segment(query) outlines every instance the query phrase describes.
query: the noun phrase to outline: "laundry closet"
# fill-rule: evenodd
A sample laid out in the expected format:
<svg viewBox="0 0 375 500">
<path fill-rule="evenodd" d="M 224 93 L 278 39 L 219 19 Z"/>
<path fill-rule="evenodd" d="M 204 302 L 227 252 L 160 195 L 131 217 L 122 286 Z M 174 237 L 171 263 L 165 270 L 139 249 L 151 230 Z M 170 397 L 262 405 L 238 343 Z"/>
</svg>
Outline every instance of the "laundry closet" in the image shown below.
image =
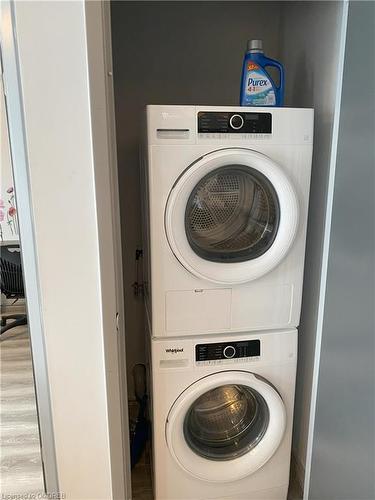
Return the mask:
<svg viewBox="0 0 375 500">
<path fill-rule="evenodd" d="M 374 67 L 375 3 L 366 1 L 322 2 L 15 2 L 3 0 L 0 22 L 2 72 L 21 241 L 46 494 L 69 498 L 152 499 L 150 461 L 154 461 L 154 499 L 283 499 L 311 499 L 374 498 L 374 281 Z M 243 56 L 250 38 L 250 48 L 264 48 L 265 55 L 285 66 L 285 106 L 253 109 L 238 107 Z M 150 266 L 161 278 L 150 302 L 160 301 L 156 327 L 147 318 L 148 265 L 147 230 L 142 212 L 151 214 L 154 238 L 149 248 L 163 247 L 164 263 Z M 298 212 L 296 232 L 282 260 L 260 277 L 250 273 L 276 248 L 282 224 L 291 236 Z M 279 180 L 283 178 L 291 211 L 284 212 Z M 151 174 L 154 181 L 151 199 L 143 178 Z M 147 418 L 153 419 L 153 460 Z M 225 272 L 237 269 L 236 284 Z M 157 184 L 163 186 L 163 199 L 158 201 Z"/>
<path fill-rule="evenodd" d="M 135 401 L 140 372 L 138 366 L 134 384 L 134 366 L 148 365 L 147 324 L 144 302 L 145 281 L 144 268 L 145 249 L 142 234 L 142 211 L 147 199 L 146 186 L 141 181 L 141 158 L 146 140 L 146 105 L 174 105 L 197 106 L 202 111 L 239 105 L 241 66 L 248 38 L 262 39 L 266 55 L 283 62 L 286 76 L 284 105 L 290 108 L 314 108 L 314 133 L 304 280 L 301 319 L 298 330 L 298 370 L 293 425 L 292 472 L 300 488 L 303 484 L 307 449 L 310 402 L 312 386 L 323 238 L 331 164 L 331 145 L 334 138 L 334 121 L 341 82 L 340 69 L 342 65 L 345 20 L 345 4 L 341 2 L 112 2 L 111 7 L 111 28 L 118 170 L 123 256 L 125 302 L 126 360 L 131 419 L 135 420 Z M 225 464 L 220 459 L 213 463 L 217 468 Z M 302 194 L 307 211 L 307 194 Z M 228 498 L 236 494 L 228 489 Z M 177 308 L 180 299 L 173 297 Z M 279 300 L 271 295 L 270 302 Z M 234 334 L 229 333 L 228 342 Z M 252 296 L 248 300 L 251 307 Z"/>
</svg>

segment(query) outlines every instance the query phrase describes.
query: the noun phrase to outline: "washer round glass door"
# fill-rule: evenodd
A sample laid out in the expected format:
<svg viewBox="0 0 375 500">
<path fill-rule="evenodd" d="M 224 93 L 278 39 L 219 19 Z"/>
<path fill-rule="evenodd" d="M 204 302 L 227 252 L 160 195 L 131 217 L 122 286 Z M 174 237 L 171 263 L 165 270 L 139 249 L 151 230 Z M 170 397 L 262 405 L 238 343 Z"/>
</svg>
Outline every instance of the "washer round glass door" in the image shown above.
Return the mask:
<svg viewBox="0 0 375 500">
<path fill-rule="evenodd" d="M 165 220 L 167 238 L 173 252 L 184 267 L 198 277 L 222 284 L 233 283 L 240 283 L 253 280 L 268 272 L 282 260 L 292 244 L 298 224 L 298 206 L 294 190 L 280 167 L 268 157 L 253 150 L 233 148 L 208 153 L 190 166 L 179 178 L 170 193 L 166 207 Z"/>
<path fill-rule="evenodd" d="M 169 413 L 166 426 L 167 443 L 172 454 L 182 468 L 194 476 L 204 480 L 222 482 L 237 480 L 253 473 L 265 464 L 273 455 L 279 446 L 285 432 L 286 414 L 283 402 L 277 391 L 265 380 L 247 372 L 237 371 L 228 371 L 207 376 L 189 387 L 175 402 Z"/>
</svg>

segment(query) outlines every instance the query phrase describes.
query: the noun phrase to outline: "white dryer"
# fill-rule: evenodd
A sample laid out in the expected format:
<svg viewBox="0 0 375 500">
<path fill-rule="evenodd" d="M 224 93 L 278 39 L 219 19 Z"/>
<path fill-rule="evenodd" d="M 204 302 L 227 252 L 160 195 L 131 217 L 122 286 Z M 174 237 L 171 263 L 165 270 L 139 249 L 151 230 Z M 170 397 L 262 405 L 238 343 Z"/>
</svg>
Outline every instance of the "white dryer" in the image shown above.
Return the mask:
<svg viewBox="0 0 375 500">
<path fill-rule="evenodd" d="M 228 336 L 185 337 L 178 339 L 150 339 L 152 384 L 151 398 L 153 435 L 154 500 L 245 499 L 250 500 L 271 499 L 286 500 L 288 491 L 297 350 L 297 330 L 279 332 L 266 332 Z"/>
<path fill-rule="evenodd" d="M 146 304 L 153 337 L 298 327 L 300 315 L 313 136 L 313 109 L 170 106 L 147 106 L 147 139 L 144 153 L 145 219 L 145 275 Z"/>
</svg>

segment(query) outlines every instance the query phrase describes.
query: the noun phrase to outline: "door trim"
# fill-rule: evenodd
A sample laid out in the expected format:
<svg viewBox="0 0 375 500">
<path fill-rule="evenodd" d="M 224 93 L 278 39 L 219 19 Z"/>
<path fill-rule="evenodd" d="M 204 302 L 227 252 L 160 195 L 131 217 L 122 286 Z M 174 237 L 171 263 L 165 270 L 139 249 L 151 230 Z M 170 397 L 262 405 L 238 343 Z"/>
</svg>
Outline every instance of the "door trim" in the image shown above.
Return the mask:
<svg viewBox="0 0 375 500">
<path fill-rule="evenodd" d="M 100 258 L 101 288 L 103 323 L 105 327 L 104 343 L 105 347 L 106 378 L 108 405 L 108 420 L 111 467 L 112 494 L 114 499 L 131 499 L 130 443 L 129 431 L 126 363 L 124 297 L 120 216 L 114 102 L 111 33 L 111 15 L 109 2 L 85 2 L 87 51 L 89 75 L 92 141 L 95 177 L 96 205 L 98 216 L 98 239 Z"/>
</svg>

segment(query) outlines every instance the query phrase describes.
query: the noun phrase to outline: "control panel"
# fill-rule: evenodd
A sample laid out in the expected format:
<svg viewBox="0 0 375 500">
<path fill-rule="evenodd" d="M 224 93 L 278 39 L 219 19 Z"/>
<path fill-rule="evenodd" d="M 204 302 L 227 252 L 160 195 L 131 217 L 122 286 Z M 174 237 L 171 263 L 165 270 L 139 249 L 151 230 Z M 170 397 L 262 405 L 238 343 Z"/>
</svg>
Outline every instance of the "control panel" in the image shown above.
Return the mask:
<svg viewBox="0 0 375 500">
<path fill-rule="evenodd" d="M 238 133 L 261 134 L 272 134 L 272 114 L 263 112 L 198 112 L 198 133 Z"/>
<path fill-rule="evenodd" d="M 200 362 L 218 360 L 252 357 L 256 357 L 260 356 L 260 340 L 250 340 L 248 341 L 242 341 L 218 343 L 199 344 L 195 346 L 195 356 L 196 362 Z"/>
</svg>

